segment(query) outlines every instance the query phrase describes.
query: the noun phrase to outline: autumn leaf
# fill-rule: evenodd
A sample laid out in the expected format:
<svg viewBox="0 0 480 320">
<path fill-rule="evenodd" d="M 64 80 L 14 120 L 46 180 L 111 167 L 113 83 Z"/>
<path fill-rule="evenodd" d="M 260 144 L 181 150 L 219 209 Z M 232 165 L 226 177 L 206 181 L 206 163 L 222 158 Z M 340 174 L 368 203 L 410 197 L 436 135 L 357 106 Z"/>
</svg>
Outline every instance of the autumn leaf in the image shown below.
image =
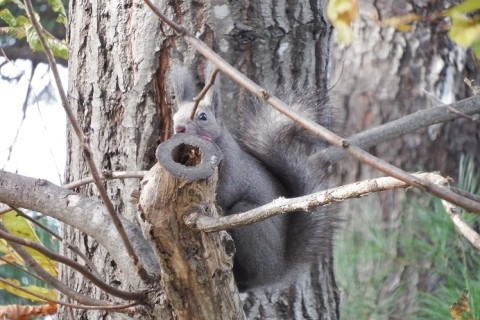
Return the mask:
<svg viewBox="0 0 480 320">
<path fill-rule="evenodd" d="M 464 290 L 462 294 L 457 301 L 456 301 L 451 305 L 450 309 L 450 313 L 452 317 L 453 320 L 473 320 L 473 316 L 472 316 L 470 307 L 468 299 L 468 290 Z"/>
<path fill-rule="evenodd" d="M 42 297 L 53 300 L 57 298 L 56 292 L 52 289 L 36 286 L 35 285 L 21 286 L 21 284 L 18 280 L 14 279 L 8 279 L 0 278 L 3 281 L 0 281 L 0 288 L 16 296 L 34 301 L 39 301 L 43 302 L 46 300 L 41 298 L 37 297 L 15 287 L 14 286 L 20 287 L 25 290 L 27 290 Z"/>
<path fill-rule="evenodd" d="M 0 306 L 0 319 L 9 319 L 26 320 L 34 318 L 34 317 L 52 315 L 57 313 L 57 304 L 46 304 L 44 305 L 38 305 L 34 306 L 24 305 L 12 305 Z"/>
<path fill-rule="evenodd" d="M 5 227 L 12 235 L 41 244 L 42 244 L 33 227 L 31 223 L 24 218 L 20 216 L 13 210 L 8 212 L 1 215 L 0 220 L 4 223 Z M 57 270 L 54 262 L 50 259 L 36 250 L 28 247 L 24 247 L 27 252 L 41 265 L 43 269 L 47 271 L 51 276 L 57 276 Z M 10 252 L 7 257 L 11 259 L 18 257 Z M 0 243 L 0 252 L 5 249 Z"/>
<path fill-rule="evenodd" d="M 411 31 L 412 27 L 412 23 L 419 20 L 419 16 L 413 13 L 412 13 L 402 16 L 396 16 L 384 19 L 385 20 L 380 21 L 380 25 L 383 26 L 387 26 L 392 27 L 401 32 L 406 32 Z"/>
<path fill-rule="evenodd" d="M 330 0 L 328 4 L 327 11 L 327 15 L 330 20 L 332 24 L 337 30 L 337 41 L 340 43 L 350 44 L 353 39 L 353 31 L 351 25 L 358 15 L 358 5 L 356 0 Z"/>
</svg>

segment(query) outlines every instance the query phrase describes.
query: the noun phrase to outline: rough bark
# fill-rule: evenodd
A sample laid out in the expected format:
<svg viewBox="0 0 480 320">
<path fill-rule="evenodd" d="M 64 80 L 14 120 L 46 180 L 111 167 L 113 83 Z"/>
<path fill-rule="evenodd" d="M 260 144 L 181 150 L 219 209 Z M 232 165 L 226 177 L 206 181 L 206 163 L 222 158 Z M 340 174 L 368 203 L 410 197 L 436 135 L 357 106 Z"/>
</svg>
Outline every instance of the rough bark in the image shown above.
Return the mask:
<svg viewBox="0 0 480 320">
<path fill-rule="evenodd" d="M 155 37 L 159 32 L 159 21 L 138 1 L 133 2 L 127 1 L 116 2 L 104 1 L 70 1 L 69 48 L 70 53 L 69 70 L 69 90 L 70 101 L 89 141 L 94 159 L 99 169 L 104 171 L 149 169 L 154 164 L 154 154 L 161 126 L 157 108 L 151 95 L 153 78 L 158 66 L 158 51 L 161 37 Z M 131 282 L 120 273 L 116 262 L 112 261 L 108 252 L 95 241 L 74 228 L 66 227 L 65 231 L 70 242 L 78 244 L 94 262 L 99 270 L 103 271 L 107 282 L 123 288 L 139 284 Z M 139 180 L 127 179 L 106 182 L 106 186 L 117 211 L 131 221 L 136 221 L 137 206 L 129 201 L 131 192 L 139 188 Z M 69 133 L 69 147 L 66 177 L 67 181 L 72 181 L 88 175 L 76 138 Z M 80 291 L 96 297 L 106 298 L 76 273 L 64 274 L 63 280 Z M 117 319 L 114 315 L 104 316 L 105 312 L 85 311 L 74 311 L 74 319 Z M 86 194 L 91 195 L 95 193 L 92 187 L 80 190 Z M 61 318 L 69 319 L 64 313 Z"/>
<path fill-rule="evenodd" d="M 159 22 L 141 2 L 72 1 L 70 9 L 70 30 L 69 93 L 78 118 L 89 138 L 94 159 L 101 170 L 147 170 L 154 164 L 154 151 L 158 141 L 167 138 L 170 132 L 170 101 L 164 75 L 172 60 L 181 61 L 187 65 L 198 66 L 197 72 L 203 70 L 198 55 L 166 27 L 161 27 Z M 168 14 L 204 40 L 232 64 L 260 83 L 270 88 L 281 85 L 287 88 L 296 85 L 323 88 L 327 87 L 331 29 L 324 16 L 325 1 L 269 1 L 265 2 L 172 1 L 156 3 Z M 333 257 L 328 253 L 297 285 L 283 290 L 266 288 L 244 294 L 244 309 L 249 317 L 288 319 L 314 318 L 319 319 L 338 319 L 338 297 L 333 270 Z M 106 280 L 119 286 L 136 285 L 120 274 L 116 263 L 109 259 L 108 253 L 94 241 L 76 230 L 66 227 L 70 242 L 78 244 L 105 274 Z M 119 180 L 106 183 L 117 210 L 130 220 L 136 221 L 137 207 L 129 202 L 130 193 L 138 188 L 139 180 Z M 68 181 L 84 177 L 87 173 L 74 137 L 69 134 Z M 231 110 L 238 109 L 250 99 L 246 93 L 231 82 L 224 80 L 225 105 Z M 104 297 L 76 274 L 64 274 L 63 279 L 78 290 L 96 297 Z M 74 319 L 116 319 L 121 317 L 101 312 L 75 311 Z M 96 194 L 93 187 L 81 191 L 87 194 Z M 235 118 L 233 113 L 225 113 L 231 119 Z"/>
<path fill-rule="evenodd" d="M 463 82 L 465 76 L 478 82 L 478 71 L 475 76 L 471 71 L 473 65 L 469 54 L 449 40 L 444 27 L 446 20 L 427 21 L 414 24 L 412 31 L 404 33 L 396 31 L 392 28 L 380 28 L 374 17 L 382 19 L 414 13 L 424 17 L 450 6 L 460 1 L 403 1 L 381 0 L 381 1 L 359 1 L 360 15 L 355 25 L 356 39 L 350 47 L 337 47 L 334 51 L 332 79 L 338 82 L 333 91 L 333 102 L 343 109 L 344 123 L 341 134 L 347 136 L 414 112 L 459 100 L 470 95 L 469 90 Z M 408 171 L 426 170 L 437 171 L 456 178 L 461 153 L 473 155 L 480 164 L 480 132 L 478 124 L 466 119 L 459 119 L 451 122 L 432 126 L 387 143 L 371 148 L 370 152 Z M 421 274 L 414 268 L 407 266 L 388 276 L 378 292 L 377 304 L 381 304 L 384 299 L 392 299 L 401 287 L 405 287 L 406 295 L 395 297 L 396 307 L 383 317 L 388 318 L 402 318 L 405 314 L 415 310 L 417 286 L 422 285 Z M 381 213 L 373 219 L 381 223 L 381 229 L 386 235 L 393 236 L 401 233 L 402 222 L 408 225 L 410 209 L 402 205 L 405 193 L 400 191 L 376 195 L 369 204 L 372 214 L 377 206 Z M 342 162 L 341 182 L 350 182 L 379 175 L 370 168 L 351 160 Z M 392 258 L 381 266 L 371 266 L 379 271 L 357 266 L 358 275 L 381 272 L 394 264 L 401 253 L 393 244 L 388 256 Z M 347 221 L 358 230 L 370 228 L 354 214 L 347 216 Z"/>
</svg>

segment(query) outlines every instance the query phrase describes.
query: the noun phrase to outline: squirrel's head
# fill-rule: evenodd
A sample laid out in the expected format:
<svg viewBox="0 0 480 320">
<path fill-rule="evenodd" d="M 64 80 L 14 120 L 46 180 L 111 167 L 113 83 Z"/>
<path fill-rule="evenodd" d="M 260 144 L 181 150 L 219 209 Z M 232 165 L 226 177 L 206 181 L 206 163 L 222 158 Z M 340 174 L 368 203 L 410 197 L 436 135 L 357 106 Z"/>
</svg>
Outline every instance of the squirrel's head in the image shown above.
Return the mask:
<svg viewBox="0 0 480 320">
<path fill-rule="evenodd" d="M 211 87 L 200 101 L 194 115 L 192 114 L 195 104 L 194 99 L 196 91 L 193 77 L 187 68 L 183 66 L 173 66 L 170 75 L 170 81 L 173 87 L 177 109 L 177 112 L 173 115 L 174 133 L 184 133 L 197 135 L 209 140 L 216 142 L 222 137 L 223 125 L 219 112 L 220 108 L 220 99 L 219 94 L 218 81 Z M 208 83 L 208 79 L 204 82 Z"/>
</svg>

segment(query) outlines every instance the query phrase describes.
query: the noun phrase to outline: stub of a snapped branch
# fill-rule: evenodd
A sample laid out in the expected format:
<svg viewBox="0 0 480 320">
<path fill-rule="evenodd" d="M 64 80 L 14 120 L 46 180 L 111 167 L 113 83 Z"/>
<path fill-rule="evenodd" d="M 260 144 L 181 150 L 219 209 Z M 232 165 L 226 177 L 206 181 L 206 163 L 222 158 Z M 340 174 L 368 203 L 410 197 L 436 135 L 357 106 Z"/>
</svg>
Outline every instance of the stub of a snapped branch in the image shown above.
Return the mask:
<svg viewBox="0 0 480 320">
<path fill-rule="evenodd" d="M 210 177 L 223 158 L 223 155 L 218 146 L 207 140 L 195 135 L 183 134 L 176 134 L 166 141 L 159 145 L 156 151 L 156 157 L 160 164 L 171 174 L 176 177 L 184 179 L 188 181 L 194 181 Z"/>
<path fill-rule="evenodd" d="M 232 239 L 226 232 L 208 233 L 190 228 L 185 224 L 184 219 L 193 210 L 198 211 L 207 216 L 215 218 L 219 216 L 215 201 L 218 172 L 217 168 L 223 156 L 219 148 L 211 142 L 200 137 L 186 134 L 177 134 L 157 147 L 156 155 L 159 162 L 144 177 L 140 199 L 141 214 L 139 218 L 145 236 L 152 245 L 161 267 L 161 284 L 169 304 L 177 319 L 245 319 L 232 273 L 234 248 Z"/>
</svg>

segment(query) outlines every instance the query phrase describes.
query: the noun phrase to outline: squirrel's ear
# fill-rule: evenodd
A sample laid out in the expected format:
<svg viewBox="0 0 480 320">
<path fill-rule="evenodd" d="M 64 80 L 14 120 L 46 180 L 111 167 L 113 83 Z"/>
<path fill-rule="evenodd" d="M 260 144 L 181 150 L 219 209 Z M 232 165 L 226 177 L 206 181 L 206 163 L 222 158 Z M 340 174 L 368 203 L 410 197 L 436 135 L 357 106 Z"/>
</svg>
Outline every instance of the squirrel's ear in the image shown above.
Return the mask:
<svg viewBox="0 0 480 320">
<path fill-rule="evenodd" d="M 182 65 L 173 65 L 169 72 L 168 78 L 173 89 L 175 96 L 176 103 L 179 104 L 183 102 L 192 101 L 196 91 L 193 77 L 191 73 L 187 67 Z"/>
<path fill-rule="evenodd" d="M 209 103 L 212 107 L 217 117 L 218 116 L 219 116 L 220 107 L 221 103 L 220 90 L 220 77 L 218 72 L 217 74 L 213 86 L 209 89 L 205 95 L 204 100 Z M 207 84 L 210 80 L 212 77 L 213 73 L 215 69 L 212 63 L 208 62 L 206 66 L 206 68 L 205 72 L 206 76 L 205 83 Z"/>
</svg>

